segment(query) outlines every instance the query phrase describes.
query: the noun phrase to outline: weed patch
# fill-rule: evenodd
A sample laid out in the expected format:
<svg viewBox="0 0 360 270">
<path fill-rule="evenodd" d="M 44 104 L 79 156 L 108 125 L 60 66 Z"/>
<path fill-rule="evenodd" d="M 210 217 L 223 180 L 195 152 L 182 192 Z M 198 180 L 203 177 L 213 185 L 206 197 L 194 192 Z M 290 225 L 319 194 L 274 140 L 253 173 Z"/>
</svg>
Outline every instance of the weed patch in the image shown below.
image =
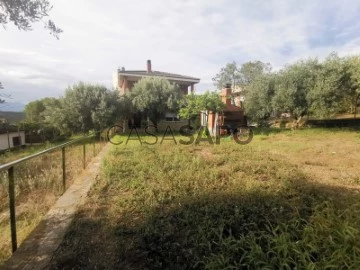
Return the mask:
<svg viewBox="0 0 360 270">
<path fill-rule="evenodd" d="M 324 134 L 331 141 L 346 137 L 349 144 L 357 145 L 356 134 L 341 131 L 328 133 L 324 131 L 312 133 L 306 130 L 293 132 L 291 136 L 281 133 L 271 134 L 271 140 L 279 145 L 278 150 L 268 141 L 255 136 L 253 145 L 236 146 L 229 140 L 213 146 L 178 146 L 171 144 L 152 146 L 131 145 L 114 147 L 103 162 L 101 179 L 92 190 L 88 202 L 78 214 L 68 234 L 53 260 L 52 269 L 108 268 L 113 269 L 352 269 L 360 268 L 360 243 L 359 193 L 356 185 L 345 180 L 335 183 L 332 178 L 317 178 L 319 171 L 308 171 L 307 166 L 317 170 L 334 169 L 335 159 L 310 160 L 309 154 L 312 148 L 315 153 Z M 359 157 L 354 155 L 347 158 L 350 163 L 359 161 Z M 296 148 L 290 143 L 290 139 L 302 144 Z M 334 151 L 338 146 L 332 144 L 327 151 Z"/>
</svg>

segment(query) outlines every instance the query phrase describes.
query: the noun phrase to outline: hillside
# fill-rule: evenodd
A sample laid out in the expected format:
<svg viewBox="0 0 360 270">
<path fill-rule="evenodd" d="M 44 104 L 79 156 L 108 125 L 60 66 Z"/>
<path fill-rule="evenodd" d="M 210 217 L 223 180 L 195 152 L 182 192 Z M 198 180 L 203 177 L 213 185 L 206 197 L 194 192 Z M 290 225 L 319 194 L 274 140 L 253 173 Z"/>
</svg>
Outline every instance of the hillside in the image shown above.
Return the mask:
<svg viewBox="0 0 360 270">
<path fill-rule="evenodd" d="M 18 112 L 4 111 L 0 111 L 0 119 L 7 119 L 9 123 L 16 123 L 25 119 L 25 115 L 24 112 Z"/>
</svg>

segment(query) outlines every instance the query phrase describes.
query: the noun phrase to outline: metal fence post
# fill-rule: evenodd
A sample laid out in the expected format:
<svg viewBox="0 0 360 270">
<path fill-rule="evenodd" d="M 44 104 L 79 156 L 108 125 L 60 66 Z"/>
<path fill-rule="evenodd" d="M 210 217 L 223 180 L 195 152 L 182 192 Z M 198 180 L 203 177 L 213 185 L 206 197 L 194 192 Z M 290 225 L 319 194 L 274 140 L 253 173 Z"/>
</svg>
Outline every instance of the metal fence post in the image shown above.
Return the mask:
<svg viewBox="0 0 360 270">
<path fill-rule="evenodd" d="M 10 223 L 10 227 L 12 250 L 14 253 L 17 249 L 17 226 L 16 222 L 15 187 L 15 178 L 14 174 L 15 166 L 26 161 L 45 154 L 50 152 L 57 151 L 61 148 L 62 176 L 62 181 L 64 192 L 66 188 L 66 153 L 65 148 L 78 142 L 84 139 L 78 139 L 56 146 L 50 148 L 36 153 L 10 162 L 5 164 L 0 164 L 0 172 L 4 172 L 7 171 L 8 175 L 8 187 L 9 201 Z M 83 166 L 85 169 L 86 161 L 86 144 L 83 144 Z M 97 151 L 96 146 L 96 142 L 94 142 L 94 157 Z M 10 144 L 10 139 L 8 141 Z"/>
<path fill-rule="evenodd" d="M 86 144 L 84 142 L 83 147 L 83 169 L 85 169 L 86 165 L 86 146 L 85 148 Z"/>
<path fill-rule="evenodd" d="M 63 147 L 61 148 L 62 158 L 62 176 L 63 188 L 64 193 L 66 189 L 66 162 L 65 151 L 65 147 Z"/>
<path fill-rule="evenodd" d="M 10 215 L 11 235 L 12 247 L 12 251 L 15 252 L 17 248 L 17 242 L 16 223 L 15 203 L 15 192 L 14 173 L 14 167 L 10 167 L 8 170 L 9 186 L 9 203 Z"/>
</svg>

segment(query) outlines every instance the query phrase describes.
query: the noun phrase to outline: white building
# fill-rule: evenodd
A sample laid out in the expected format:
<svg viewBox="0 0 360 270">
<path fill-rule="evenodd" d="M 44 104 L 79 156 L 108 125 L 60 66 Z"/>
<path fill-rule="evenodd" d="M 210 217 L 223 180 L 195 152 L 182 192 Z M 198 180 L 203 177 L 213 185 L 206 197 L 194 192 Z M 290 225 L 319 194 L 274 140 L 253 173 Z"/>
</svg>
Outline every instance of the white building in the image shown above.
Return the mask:
<svg viewBox="0 0 360 270">
<path fill-rule="evenodd" d="M 23 131 L 16 131 L 18 132 L 9 131 L 9 132 L 1 130 L 0 133 L 0 151 L 1 151 L 25 145 L 25 132 Z"/>
</svg>

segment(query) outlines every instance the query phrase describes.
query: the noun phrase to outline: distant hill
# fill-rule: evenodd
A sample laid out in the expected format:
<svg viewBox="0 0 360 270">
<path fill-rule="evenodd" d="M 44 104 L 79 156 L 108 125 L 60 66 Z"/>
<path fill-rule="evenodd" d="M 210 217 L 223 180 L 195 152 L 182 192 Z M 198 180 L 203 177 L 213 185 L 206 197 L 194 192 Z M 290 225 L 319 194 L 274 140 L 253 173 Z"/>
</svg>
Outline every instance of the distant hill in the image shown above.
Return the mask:
<svg viewBox="0 0 360 270">
<path fill-rule="evenodd" d="M 0 119 L 7 119 L 7 121 L 11 124 L 16 123 L 25 119 L 25 113 L 23 112 L 4 111 L 0 111 Z"/>
<path fill-rule="evenodd" d="M 0 111 L 20 112 L 22 112 L 24 110 L 25 106 L 23 103 L 17 102 L 11 102 L 7 101 L 4 103 L 0 104 Z"/>
</svg>

